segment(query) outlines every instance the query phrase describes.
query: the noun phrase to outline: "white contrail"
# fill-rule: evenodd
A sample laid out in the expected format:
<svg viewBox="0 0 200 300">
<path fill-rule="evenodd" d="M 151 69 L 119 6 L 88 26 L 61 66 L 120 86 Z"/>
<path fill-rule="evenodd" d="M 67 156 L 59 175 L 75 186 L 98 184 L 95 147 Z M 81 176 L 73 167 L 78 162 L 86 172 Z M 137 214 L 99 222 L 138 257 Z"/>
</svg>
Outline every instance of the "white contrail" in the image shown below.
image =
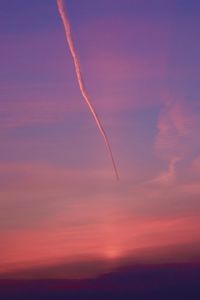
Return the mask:
<svg viewBox="0 0 200 300">
<path fill-rule="evenodd" d="M 110 144 L 106 133 L 96 112 L 91 102 L 90 101 L 89 96 L 86 90 L 83 79 L 80 66 L 72 37 L 70 24 L 64 4 L 64 0 L 57 0 L 58 10 L 60 14 L 64 27 L 68 44 L 73 60 L 77 77 L 80 90 L 82 95 L 86 102 L 88 106 L 103 137 L 110 156 L 112 161 L 113 166 L 115 173 L 117 179 L 119 179 L 119 176 L 115 162 L 112 152 Z"/>
</svg>

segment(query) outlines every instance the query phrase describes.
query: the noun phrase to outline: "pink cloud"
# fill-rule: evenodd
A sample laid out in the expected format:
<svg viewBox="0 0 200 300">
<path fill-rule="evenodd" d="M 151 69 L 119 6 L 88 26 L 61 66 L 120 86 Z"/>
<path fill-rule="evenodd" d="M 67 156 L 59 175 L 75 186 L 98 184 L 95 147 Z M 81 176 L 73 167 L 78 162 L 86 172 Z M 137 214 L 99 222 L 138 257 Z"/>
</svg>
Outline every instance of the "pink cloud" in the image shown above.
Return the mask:
<svg viewBox="0 0 200 300">
<path fill-rule="evenodd" d="M 157 150 L 163 151 L 163 153 L 169 151 L 169 156 L 171 147 L 171 153 L 176 153 L 176 149 L 179 151 L 180 155 L 187 155 L 191 149 L 195 147 L 196 143 L 196 137 L 200 123 L 199 121 L 198 106 L 195 102 L 193 103 L 183 95 L 179 93 L 174 94 L 173 96 L 169 95 L 163 95 L 163 106 L 160 112 L 157 125 L 158 131 L 156 138 L 156 146 Z"/>
<path fill-rule="evenodd" d="M 176 166 L 179 160 L 181 159 L 178 157 L 174 157 L 169 161 L 168 170 L 166 171 L 161 172 L 157 177 L 149 181 L 149 183 L 163 184 L 167 185 L 171 184 L 175 184 L 174 183 L 176 179 Z"/>
<path fill-rule="evenodd" d="M 158 133 L 156 137 L 156 140 L 155 144 L 157 151 L 163 155 L 170 157 L 174 155 L 178 155 L 178 153 L 182 154 L 185 150 L 187 139 L 190 135 L 192 130 L 192 124 L 193 122 L 192 115 L 189 114 L 186 107 L 181 101 L 177 102 L 178 101 L 169 100 L 165 101 L 164 106 L 160 113 L 158 120 L 157 129 L 158 127 Z"/>
<path fill-rule="evenodd" d="M 154 145 L 156 153 L 159 157 L 168 161 L 168 171 L 162 173 L 154 180 L 159 180 L 163 181 L 165 179 L 176 180 L 176 173 L 177 161 L 183 162 L 190 157 L 197 145 L 197 140 L 196 138 L 198 130 L 199 125 L 198 114 L 195 110 L 195 105 L 189 105 L 188 101 L 183 97 L 175 95 L 172 97 L 168 95 L 164 97 L 163 106 L 159 114 L 157 124 L 157 134 L 155 137 L 155 143 Z M 190 173 L 189 168 L 187 173 Z"/>
</svg>

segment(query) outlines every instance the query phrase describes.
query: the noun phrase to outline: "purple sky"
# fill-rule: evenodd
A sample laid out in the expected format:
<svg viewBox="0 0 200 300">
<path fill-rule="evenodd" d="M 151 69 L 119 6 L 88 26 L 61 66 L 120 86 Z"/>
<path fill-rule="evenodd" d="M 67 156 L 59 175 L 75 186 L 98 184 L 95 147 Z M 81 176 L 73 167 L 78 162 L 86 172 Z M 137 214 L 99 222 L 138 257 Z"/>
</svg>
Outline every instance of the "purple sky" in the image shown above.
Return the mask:
<svg viewBox="0 0 200 300">
<path fill-rule="evenodd" d="M 200 19 L 200 2 L 192 0 L 108 0 L 94 1 L 66 0 L 74 40 L 88 91 L 109 136 L 121 178 L 119 183 L 115 180 L 112 167 L 104 144 L 79 90 L 72 61 L 55 1 L 23 0 L 6 1 L 2 0 L 0 6 L 0 135 L 1 142 L 0 157 L 0 249 L 2 253 L 0 259 L 0 272 L 59 261 L 71 261 L 83 256 L 86 260 L 90 256 L 108 258 L 132 256 L 139 250 L 143 253 L 150 248 L 169 247 L 199 244 L 200 150 L 199 134 L 200 122 Z"/>
</svg>

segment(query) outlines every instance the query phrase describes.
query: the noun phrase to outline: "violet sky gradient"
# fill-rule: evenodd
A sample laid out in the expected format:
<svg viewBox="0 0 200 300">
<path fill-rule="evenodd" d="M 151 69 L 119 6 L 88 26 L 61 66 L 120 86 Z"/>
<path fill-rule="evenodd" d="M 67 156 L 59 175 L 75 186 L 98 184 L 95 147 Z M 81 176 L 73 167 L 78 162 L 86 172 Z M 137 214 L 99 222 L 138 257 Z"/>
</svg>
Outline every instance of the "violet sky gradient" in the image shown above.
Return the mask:
<svg viewBox="0 0 200 300">
<path fill-rule="evenodd" d="M 146 260 L 150 249 L 159 256 L 162 261 L 175 249 L 188 249 L 174 254 L 173 259 L 192 259 L 194 247 L 200 250 L 199 242 L 200 192 L 200 143 L 199 139 L 200 117 L 200 19 L 200 1 L 170 0 L 83 0 L 66 1 L 72 26 L 74 39 L 87 88 L 108 133 L 120 173 L 121 181 L 116 183 L 105 146 L 79 91 L 72 61 L 67 45 L 64 32 L 55 1 L 26 0 L 0 0 L 0 7 L 0 195 L 0 273 L 29 267 L 81 260 L 87 261 L 90 257 L 108 260 L 129 257 Z"/>
</svg>

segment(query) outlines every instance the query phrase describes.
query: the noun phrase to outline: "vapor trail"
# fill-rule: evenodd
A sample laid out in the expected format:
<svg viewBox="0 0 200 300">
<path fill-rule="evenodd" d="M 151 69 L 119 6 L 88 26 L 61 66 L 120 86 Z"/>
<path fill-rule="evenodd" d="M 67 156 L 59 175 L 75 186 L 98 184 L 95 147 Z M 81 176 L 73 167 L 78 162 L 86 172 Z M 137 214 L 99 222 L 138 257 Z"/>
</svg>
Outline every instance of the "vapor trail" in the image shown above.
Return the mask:
<svg viewBox="0 0 200 300">
<path fill-rule="evenodd" d="M 91 112 L 100 131 L 102 135 L 109 153 L 111 159 L 115 174 L 117 179 L 119 179 L 119 177 L 117 169 L 109 141 L 107 135 L 99 118 L 91 102 L 90 103 L 90 98 L 85 87 L 84 81 L 82 75 L 80 66 L 73 41 L 71 32 L 71 28 L 68 16 L 67 15 L 66 9 L 64 5 L 64 0 L 57 0 L 58 10 L 60 14 L 64 27 L 66 35 L 66 37 L 69 47 L 73 60 L 80 90 L 82 95 L 86 102 L 89 108 L 90 112 Z"/>
</svg>

